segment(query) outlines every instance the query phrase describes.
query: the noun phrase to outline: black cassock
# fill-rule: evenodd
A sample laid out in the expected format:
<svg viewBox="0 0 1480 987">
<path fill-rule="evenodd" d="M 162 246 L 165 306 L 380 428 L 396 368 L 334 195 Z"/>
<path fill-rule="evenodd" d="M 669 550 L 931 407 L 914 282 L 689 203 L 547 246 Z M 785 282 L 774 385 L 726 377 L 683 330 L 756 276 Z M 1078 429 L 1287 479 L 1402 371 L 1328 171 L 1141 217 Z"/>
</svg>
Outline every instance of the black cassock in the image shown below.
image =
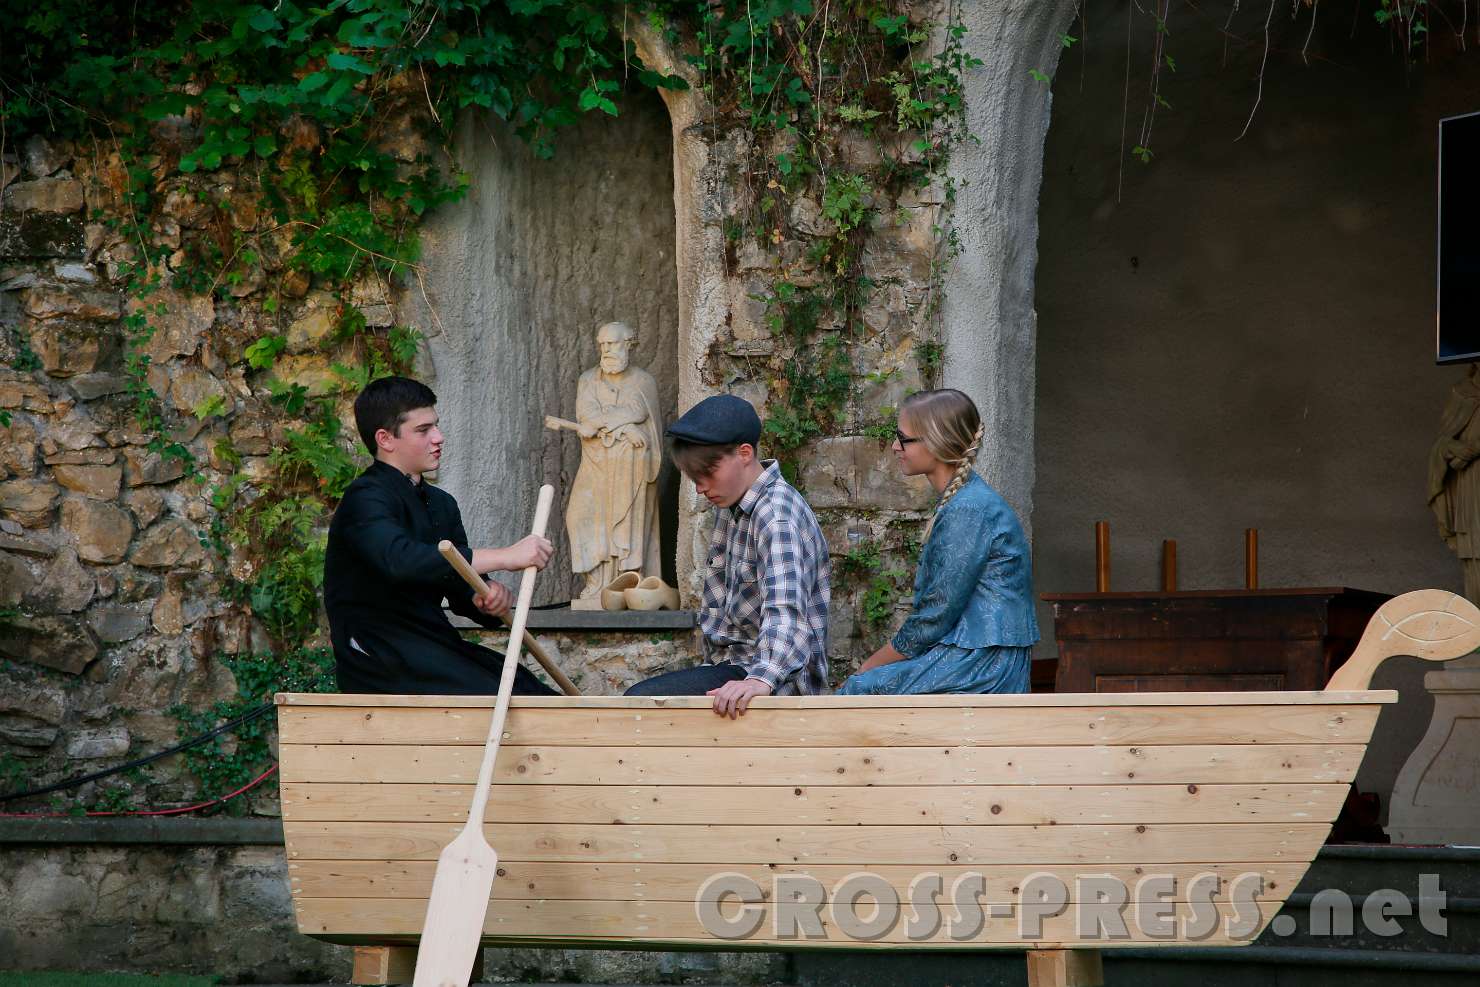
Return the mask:
<svg viewBox="0 0 1480 987">
<path fill-rule="evenodd" d="M 500 624 L 474 607 L 473 593 L 436 549 L 439 542 L 446 538 L 471 562 L 471 552 L 455 498 L 425 482 L 415 483 L 398 469 L 377 460 L 349 486 L 331 521 L 326 554 L 324 589 L 339 688 L 347 693 L 489 695 L 497 692 L 504 657 L 498 652 L 464 640 L 444 616 L 442 603 L 445 597 L 451 610 L 490 628 Z M 517 668 L 513 688 L 514 694 L 556 695 L 524 667 Z"/>
</svg>

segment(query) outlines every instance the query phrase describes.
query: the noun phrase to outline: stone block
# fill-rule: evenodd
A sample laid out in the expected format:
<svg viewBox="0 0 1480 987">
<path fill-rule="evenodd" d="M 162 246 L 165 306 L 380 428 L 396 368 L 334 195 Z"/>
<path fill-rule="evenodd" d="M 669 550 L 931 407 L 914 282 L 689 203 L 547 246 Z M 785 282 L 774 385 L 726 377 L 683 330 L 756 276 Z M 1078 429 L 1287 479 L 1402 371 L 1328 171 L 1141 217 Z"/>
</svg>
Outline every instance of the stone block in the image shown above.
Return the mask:
<svg viewBox="0 0 1480 987">
<path fill-rule="evenodd" d="M 55 262 L 53 266 L 53 273 L 59 280 L 87 284 L 95 284 L 98 279 L 96 273 L 86 264 L 79 262 Z"/>
<path fill-rule="evenodd" d="M 817 442 L 803 467 L 802 480 L 805 495 L 814 508 L 840 508 L 900 510 L 928 510 L 934 502 L 935 492 L 925 477 L 905 477 L 901 475 L 888 447 L 881 441 L 870 437 L 853 436 L 824 439 Z"/>
<path fill-rule="evenodd" d="M 158 577 L 127 564 L 121 564 L 111 571 L 116 584 L 114 599 L 117 604 L 129 604 L 152 599 L 156 594 L 161 581 Z"/>
<path fill-rule="evenodd" d="M 208 556 L 195 527 L 183 519 L 171 518 L 160 522 L 145 531 L 140 537 L 129 557 L 129 561 L 137 567 L 162 569 L 183 568 L 203 569 L 207 566 Z"/>
<path fill-rule="evenodd" d="M 83 875 L 68 872 L 65 866 L 66 858 L 62 853 L 24 859 L 14 876 L 12 897 L 10 901 L 9 919 L 19 923 L 31 918 L 55 922 L 86 915 L 97 900 L 94 885 Z"/>
<path fill-rule="evenodd" d="M 61 450 L 78 450 L 101 449 L 105 444 L 100 436 L 104 431 L 104 427 L 75 410 L 64 419 L 53 419 L 48 425 L 41 442 L 42 452 L 49 455 Z"/>
<path fill-rule="evenodd" d="M 238 415 L 232 422 L 229 429 L 229 436 L 232 445 L 238 453 L 244 456 L 264 456 L 270 453 L 272 449 L 267 422 L 258 415 Z"/>
<path fill-rule="evenodd" d="M 118 465 L 55 465 L 52 471 L 54 480 L 63 487 L 95 499 L 110 500 L 116 498 L 121 487 L 122 467 Z M 106 454 L 113 457 L 112 451 L 107 449 Z"/>
<path fill-rule="evenodd" d="M 286 348 L 289 353 L 297 354 L 318 351 L 333 335 L 338 323 L 337 313 L 330 300 L 324 300 L 290 325 L 286 337 Z"/>
<path fill-rule="evenodd" d="M 17 376 L 6 379 L 0 379 L 0 408 L 9 409 L 19 409 L 26 405 L 29 399 L 48 400 L 47 390 L 26 376 Z"/>
<path fill-rule="evenodd" d="M 70 178 L 53 178 L 49 177 L 14 183 L 3 189 L 3 203 L 6 211 L 63 214 L 80 212 L 84 204 L 84 188 L 80 181 Z"/>
<path fill-rule="evenodd" d="M 117 462 L 118 456 L 114 450 L 104 446 L 100 447 L 72 450 L 60 450 L 45 454 L 43 458 L 44 463 L 49 466 L 77 466 L 96 467 L 111 466 Z"/>
<path fill-rule="evenodd" d="M 55 556 L 44 572 L 39 583 L 25 599 L 25 605 L 39 611 L 49 613 L 72 613 L 82 610 L 94 597 L 96 590 L 95 578 L 89 570 L 80 564 L 77 552 L 70 548 L 62 548 Z"/>
<path fill-rule="evenodd" d="M 18 534 L 6 531 L 0 534 L 0 550 L 37 558 L 48 558 L 54 555 L 56 551 L 56 547 L 48 541 L 25 537 Z M 2 522 L 8 525 L 12 522 Z"/>
<path fill-rule="evenodd" d="M 65 142 L 49 140 L 39 134 L 33 134 L 23 143 L 21 151 L 21 160 L 28 174 L 35 178 L 43 178 L 51 175 L 65 167 L 72 161 L 72 156 Z"/>
<path fill-rule="evenodd" d="M 100 372 L 75 375 L 68 381 L 68 385 L 80 400 L 88 401 L 109 395 L 123 392 L 128 386 L 128 379 L 123 374 Z"/>
<path fill-rule="evenodd" d="M 107 323 L 115 321 L 123 314 L 122 298 L 116 293 L 95 289 L 42 285 L 25 292 L 24 302 L 26 314 L 43 320 L 66 316 L 80 320 Z"/>
<path fill-rule="evenodd" d="M 109 727 L 100 729 L 76 731 L 67 738 L 66 753 L 68 758 L 76 760 L 86 760 L 119 757 L 127 754 L 131 744 L 129 732 L 124 727 Z"/>
<path fill-rule="evenodd" d="M 138 527 L 143 528 L 153 523 L 164 510 L 164 497 L 158 490 L 151 487 L 139 487 L 128 491 L 123 501 L 135 517 Z"/>
<path fill-rule="evenodd" d="M 0 607 L 13 607 L 34 590 L 37 580 L 30 567 L 23 559 L 8 552 L 0 552 Z"/>
<path fill-rule="evenodd" d="M 216 921 L 221 915 L 221 874 L 216 864 L 216 853 L 207 849 L 200 849 L 190 854 L 191 860 L 175 874 L 159 901 L 155 916 L 156 921 L 163 923 L 195 923 Z"/>
<path fill-rule="evenodd" d="M 33 718 L 23 714 L 8 714 L 0 713 L 0 741 L 15 747 L 30 748 L 38 753 L 52 746 L 60 732 L 58 727 L 40 722 Z M 37 756 L 26 751 L 24 755 Z"/>
<path fill-rule="evenodd" d="M 168 458 L 147 449 L 135 447 L 126 447 L 123 452 L 126 466 L 125 479 L 127 486 L 132 487 L 170 483 L 184 475 L 184 464 L 176 458 Z"/>
<path fill-rule="evenodd" d="M 54 214 L 36 212 L 20 213 L 5 210 L 0 212 L 0 255 L 13 259 L 80 258 L 84 255 L 84 227 L 80 217 L 74 215 Z"/>
<path fill-rule="evenodd" d="M 11 480 L 0 484 L 0 514 L 26 527 L 33 528 L 49 527 L 52 519 L 53 509 L 61 492 L 60 487 L 48 481 L 33 478 Z"/>
<path fill-rule="evenodd" d="M 81 673 L 98 654 L 97 644 L 81 619 L 64 616 L 34 616 L 22 615 L 0 625 L 0 656 L 41 665 L 74 675 Z"/>
<path fill-rule="evenodd" d="M 211 204 L 192 188 L 178 186 L 169 190 L 165 195 L 162 207 L 164 214 L 172 218 L 183 228 L 200 228 L 208 223 L 214 210 Z"/>
<path fill-rule="evenodd" d="M 160 365 L 175 357 L 194 355 L 201 339 L 215 321 L 215 307 L 213 298 L 208 295 L 186 295 L 171 289 L 161 289 L 142 300 L 129 300 L 128 309 L 130 313 L 142 307 L 147 313 L 153 332 L 143 351 L 149 355 L 153 365 Z"/>
<path fill-rule="evenodd" d="M 89 627 L 101 642 L 110 644 L 126 642 L 137 637 L 148 629 L 150 622 L 150 615 L 138 606 L 104 606 L 92 608 L 87 617 Z"/>
<path fill-rule="evenodd" d="M 317 354 L 298 354 L 281 357 L 273 368 L 274 375 L 284 383 L 305 386 L 310 396 L 317 397 L 339 393 L 344 383 L 330 370 L 332 362 L 328 356 Z"/>
<path fill-rule="evenodd" d="M 62 506 L 61 515 L 62 525 L 75 542 L 79 557 L 88 562 L 108 564 L 122 562 L 134 532 L 134 527 L 128 512 L 111 502 L 80 498 L 69 498 Z"/>
<path fill-rule="evenodd" d="M 232 404 L 221 382 L 200 367 L 188 366 L 182 368 L 172 375 L 169 391 L 170 399 L 177 409 L 186 414 L 193 414 L 195 409 L 200 408 L 219 398 L 225 402 L 222 408 L 229 409 Z"/>
<path fill-rule="evenodd" d="M 47 373 L 56 378 L 66 378 L 96 372 L 117 349 L 116 336 L 100 328 L 98 324 L 70 318 L 55 318 L 33 323 L 29 331 L 30 343 Z"/>
<path fill-rule="evenodd" d="M 36 440 L 36 430 L 29 422 L 16 418 L 8 428 L 0 428 L 0 478 L 7 472 L 24 477 L 30 477 L 35 470 L 37 447 Z"/>
</svg>

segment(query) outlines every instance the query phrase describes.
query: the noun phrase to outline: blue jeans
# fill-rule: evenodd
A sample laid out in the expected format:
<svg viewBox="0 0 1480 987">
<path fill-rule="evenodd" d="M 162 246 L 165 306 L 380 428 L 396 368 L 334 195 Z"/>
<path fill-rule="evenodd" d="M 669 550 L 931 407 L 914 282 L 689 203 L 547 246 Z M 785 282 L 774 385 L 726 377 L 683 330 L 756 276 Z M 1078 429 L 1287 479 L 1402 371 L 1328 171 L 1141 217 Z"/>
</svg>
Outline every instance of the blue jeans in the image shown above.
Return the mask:
<svg viewBox="0 0 1480 987">
<path fill-rule="evenodd" d="M 743 667 L 732 663 L 700 665 L 694 668 L 665 673 L 636 683 L 625 692 L 624 696 L 702 696 L 728 682 L 745 679 L 748 675 Z"/>
</svg>

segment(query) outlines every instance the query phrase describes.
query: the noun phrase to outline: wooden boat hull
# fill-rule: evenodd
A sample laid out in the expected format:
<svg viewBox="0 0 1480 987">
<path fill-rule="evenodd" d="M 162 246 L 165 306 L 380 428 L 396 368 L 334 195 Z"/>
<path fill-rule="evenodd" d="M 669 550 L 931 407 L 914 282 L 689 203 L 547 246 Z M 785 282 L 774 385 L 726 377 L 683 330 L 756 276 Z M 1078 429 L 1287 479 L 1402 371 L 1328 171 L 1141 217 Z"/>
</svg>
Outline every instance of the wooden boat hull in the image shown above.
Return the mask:
<svg viewBox="0 0 1480 987">
<path fill-rule="evenodd" d="M 516 698 L 510 708 L 486 817 L 486 836 L 501 860 L 484 928 L 486 943 L 698 948 L 857 947 L 857 927 L 880 897 L 919 902 L 938 876 L 940 921 L 932 931 L 909 906 L 869 943 L 915 948 L 1100 948 L 1168 942 L 1235 945 L 1252 940 L 1275 915 L 1325 840 L 1365 752 L 1382 705 L 1397 700 L 1393 691 L 768 698 L 735 721 L 716 718 L 703 698 Z M 421 930 L 438 852 L 463 826 L 492 711 L 493 697 L 279 696 L 283 812 L 293 901 L 302 933 L 347 944 L 414 942 Z M 1083 902 L 1099 902 L 1117 885 L 1125 891 L 1124 929 L 1085 926 Z M 811 927 L 800 927 L 785 895 L 816 885 L 823 897 Z M 1068 900 L 1056 913 L 1024 897 L 1058 881 Z M 952 903 L 959 898 L 982 913 L 978 929 Z"/>
</svg>

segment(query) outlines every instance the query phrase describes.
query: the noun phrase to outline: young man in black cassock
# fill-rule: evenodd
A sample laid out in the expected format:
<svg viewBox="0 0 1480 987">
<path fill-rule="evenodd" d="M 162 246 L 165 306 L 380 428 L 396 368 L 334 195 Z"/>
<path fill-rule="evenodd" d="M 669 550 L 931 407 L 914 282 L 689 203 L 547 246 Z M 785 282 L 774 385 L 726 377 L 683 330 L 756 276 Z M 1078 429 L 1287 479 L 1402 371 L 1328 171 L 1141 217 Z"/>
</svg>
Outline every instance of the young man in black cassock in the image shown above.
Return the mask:
<svg viewBox="0 0 1480 987">
<path fill-rule="evenodd" d="M 357 398 L 354 408 L 357 430 L 376 461 L 349 486 L 331 521 L 325 564 L 324 590 L 339 687 L 346 693 L 413 694 L 496 694 L 504 656 L 463 639 L 442 613 L 444 597 L 453 611 L 488 627 L 499 627 L 497 617 L 508 612 L 513 597 L 508 589 L 490 580 L 490 593 L 477 597 L 440 554 L 436 546 L 443 538 L 452 542 L 478 573 L 543 568 L 551 556 L 551 543 L 533 534 L 505 548 L 471 548 L 454 497 L 424 481 L 423 474 L 439 467 L 443 443 L 431 389 L 403 376 L 374 380 Z M 514 694 L 556 695 L 524 667 L 516 669 Z"/>
</svg>

